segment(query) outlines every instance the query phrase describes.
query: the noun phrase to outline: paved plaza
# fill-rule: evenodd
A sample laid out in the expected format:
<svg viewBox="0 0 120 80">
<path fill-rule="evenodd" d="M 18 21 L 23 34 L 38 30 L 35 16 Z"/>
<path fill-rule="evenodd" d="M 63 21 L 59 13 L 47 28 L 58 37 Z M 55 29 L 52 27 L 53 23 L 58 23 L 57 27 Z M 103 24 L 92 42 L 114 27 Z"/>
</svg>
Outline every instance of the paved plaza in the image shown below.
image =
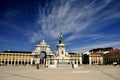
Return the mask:
<svg viewBox="0 0 120 80">
<path fill-rule="evenodd" d="M 120 66 L 100 66 L 96 65 L 92 66 L 87 65 L 83 65 L 78 68 L 72 69 L 71 67 L 57 68 L 54 69 L 42 68 L 38 70 L 37 70 L 35 66 L 0 66 L 0 80 L 120 80 Z"/>
</svg>

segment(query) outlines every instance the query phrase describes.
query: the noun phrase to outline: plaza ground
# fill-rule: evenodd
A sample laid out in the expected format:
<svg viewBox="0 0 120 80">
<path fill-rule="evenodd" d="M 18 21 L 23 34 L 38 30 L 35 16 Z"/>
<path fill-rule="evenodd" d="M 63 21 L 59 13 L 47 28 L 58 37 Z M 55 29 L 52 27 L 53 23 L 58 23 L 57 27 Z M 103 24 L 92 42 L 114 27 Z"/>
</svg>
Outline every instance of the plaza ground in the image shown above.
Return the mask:
<svg viewBox="0 0 120 80">
<path fill-rule="evenodd" d="M 75 68 L 73 69 L 70 67 L 54 68 L 56 69 L 50 68 L 51 69 L 47 68 L 42 68 L 38 70 L 37 70 L 35 66 L 0 66 L 0 80 L 120 80 L 120 66 L 105 66 L 91 65 L 93 66 L 87 65 L 83 65 L 78 68 Z"/>
</svg>

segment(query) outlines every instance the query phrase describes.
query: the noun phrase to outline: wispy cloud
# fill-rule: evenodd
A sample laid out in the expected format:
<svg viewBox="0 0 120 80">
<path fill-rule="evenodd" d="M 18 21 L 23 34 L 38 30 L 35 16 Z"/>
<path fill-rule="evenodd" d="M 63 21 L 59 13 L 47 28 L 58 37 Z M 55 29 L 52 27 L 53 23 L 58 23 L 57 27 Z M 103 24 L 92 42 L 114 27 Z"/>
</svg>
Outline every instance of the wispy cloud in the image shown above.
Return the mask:
<svg viewBox="0 0 120 80">
<path fill-rule="evenodd" d="M 73 45 L 76 47 L 69 47 L 69 51 L 76 52 L 82 52 L 87 51 L 94 48 L 101 48 L 110 47 L 114 47 L 119 48 L 120 46 L 120 38 L 119 37 L 120 35 L 108 34 L 104 34 L 100 33 L 102 34 L 92 34 L 86 35 L 84 36 L 85 40 L 78 39 L 82 41 L 77 42 L 75 41 L 74 43 L 70 44 L 72 42 L 69 43 L 68 41 L 68 47 L 69 45 Z"/>
<path fill-rule="evenodd" d="M 31 32 L 31 36 L 30 38 L 31 42 L 35 42 L 40 40 L 43 39 L 47 39 L 51 38 L 53 39 L 57 38 L 59 33 L 62 32 L 65 34 L 67 34 L 71 33 L 71 35 L 66 37 L 65 41 L 68 42 L 77 39 L 85 38 L 89 38 L 92 40 L 98 39 L 105 38 L 104 34 L 100 33 L 96 33 L 97 31 L 98 30 L 104 27 L 105 23 L 108 24 L 108 25 L 116 22 L 115 18 L 120 18 L 120 7 L 119 3 L 115 3 L 114 0 L 99 0 L 101 1 L 94 0 L 90 1 L 88 0 L 84 1 L 80 0 L 61 0 L 58 2 L 55 0 L 54 2 L 48 3 L 45 4 L 44 8 L 38 8 L 40 9 L 38 15 L 37 21 L 38 27 L 36 27 L 36 30 L 38 31 L 33 31 Z M 100 47 L 101 47 L 105 45 L 104 42 L 101 46 L 97 46 Z M 115 43 L 107 42 L 114 45 Z M 110 21 L 113 20 L 112 22 L 108 23 L 106 23 Z M 95 47 L 94 45 L 93 47 Z"/>
<path fill-rule="evenodd" d="M 118 41 L 113 41 L 115 42 L 111 41 L 109 42 L 98 42 L 100 43 L 96 42 L 97 43 L 87 45 L 82 47 L 82 46 L 69 49 L 69 51 L 74 52 L 80 53 L 83 52 L 88 51 L 95 48 L 104 48 L 112 46 L 112 47 L 119 48 L 118 44 L 119 46 L 120 44 L 120 42 Z"/>
<path fill-rule="evenodd" d="M 57 34 L 61 32 L 65 33 L 65 34 L 74 32 L 75 33 L 70 36 L 75 36 L 77 34 L 81 34 L 82 32 L 91 28 L 94 29 L 98 29 L 102 27 L 96 27 L 96 25 L 99 25 L 103 23 L 101 22 L 108 21 L 111 19 L 120 17 L 120 11 L 118 10 L 119 8 L 114 5 L 112 6 L 115 6 L 109 9 L 105 9 L 109 4 L 113 2 L 113 0 L 107 0 L 105 1 L 103 0 L 96 2 L 96 0 L 91 1 L 79 1 L 79 2 L 76 0 L 75 1 L 73 0 L 65 1 L 61 0 L 61 3 L 56 1 L 51 3 L 46 3 L 45 7 L 44 8 L 40 8 L 38 16 L 40 17 L 38 18 L 37 18 L 39 26 L 38 29 L 38 31 L 33 32 L 33 34 L 31 38 L 35 38 L 37 39 L 31 39 L 36 41 L 41 39 L 39 37 L 38 39 L 35 34 L 43 36 L 43 37 L 41 38 L 46 37 L 44 38 L 49 37 L 55 38 L 59 35 Z M 75 38 L 77 37 L 73 37 L 71 38 Z M 40 26 L 41 28 L 41 29 L 39 28 Z M 48 7 L 51 6 L 53 7 Z"/>
</svg>

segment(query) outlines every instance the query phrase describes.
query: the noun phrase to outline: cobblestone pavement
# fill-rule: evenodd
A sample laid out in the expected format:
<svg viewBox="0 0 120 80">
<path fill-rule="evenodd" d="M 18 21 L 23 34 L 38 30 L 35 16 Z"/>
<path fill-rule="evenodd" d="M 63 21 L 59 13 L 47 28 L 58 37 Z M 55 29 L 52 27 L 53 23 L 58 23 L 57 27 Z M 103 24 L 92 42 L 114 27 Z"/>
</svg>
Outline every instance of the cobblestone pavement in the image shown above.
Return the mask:
<svg viewBox="0 0 120 80">
<path fill-rule="evenodd" d="M 78 68 L 75 68 L 75 69 L 64 67 L 66 68 L 58 68 L 52 69 L 44 68 L 37 70 L 35 66 L 0 66 L 0 80 L 120 80 L 120 66 L 96 66 L 98 65 L 92 66 L 87 65 L 83 65 Z"/>
</svg>

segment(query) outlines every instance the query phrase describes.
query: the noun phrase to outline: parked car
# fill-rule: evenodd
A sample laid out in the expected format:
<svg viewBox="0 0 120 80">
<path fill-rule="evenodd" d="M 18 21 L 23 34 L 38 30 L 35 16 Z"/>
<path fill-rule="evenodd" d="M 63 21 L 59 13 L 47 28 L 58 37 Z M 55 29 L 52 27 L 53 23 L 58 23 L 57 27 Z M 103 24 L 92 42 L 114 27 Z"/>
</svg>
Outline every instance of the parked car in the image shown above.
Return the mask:
<svg viewBox="0 0 120 80">
<path fill-rule="evenodd" d="M 113 62 L 113 65 L 116 66 L 117 64 L 117 62 Z"/>
</svg>

